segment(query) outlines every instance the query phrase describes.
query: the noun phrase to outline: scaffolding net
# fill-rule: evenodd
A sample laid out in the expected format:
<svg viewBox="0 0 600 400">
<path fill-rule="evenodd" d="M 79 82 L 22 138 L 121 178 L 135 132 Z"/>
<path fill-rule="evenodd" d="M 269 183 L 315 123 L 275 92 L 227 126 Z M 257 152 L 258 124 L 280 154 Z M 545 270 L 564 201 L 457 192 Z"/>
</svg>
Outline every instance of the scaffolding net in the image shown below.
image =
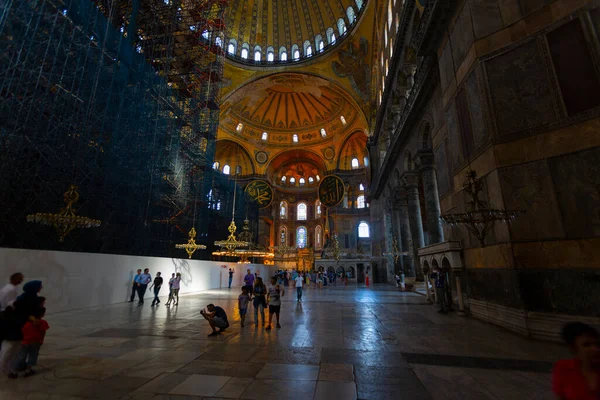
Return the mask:
<svg viewBox="0 0 600 400">
<path fill-rule="evenodd" d="M 185 241 L 188 232 L 193 226 L 206 241 L 210 240 L 209 229 L 214 219 L 226 219 L 227 201 L 218 210 L 211 202 L 215 192 L 229 193 L 234 183 L 212 170 L 219 113 L 219 95 L 223 72 L 226 0 L 7 0 L 0 3 L 0 152 L 0 246 L 160 256 L 178 256 L 173 244 Z M 74 206 L 76 213 L 102 221 L 98 229 L 74 229 L 61 244 L 50 227 L 27 223 L 26 216 L 36 212 L 53 213 L 64 207 L 63 194 L 71 185 L 77 185 L 80 198 Z"/>
</svg>

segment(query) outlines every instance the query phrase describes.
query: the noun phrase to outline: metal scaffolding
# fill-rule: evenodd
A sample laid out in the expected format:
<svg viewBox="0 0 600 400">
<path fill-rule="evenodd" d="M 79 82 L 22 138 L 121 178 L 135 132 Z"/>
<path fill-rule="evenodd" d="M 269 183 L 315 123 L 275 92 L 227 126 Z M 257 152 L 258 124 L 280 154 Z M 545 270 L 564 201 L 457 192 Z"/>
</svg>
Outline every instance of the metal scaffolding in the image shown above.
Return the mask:
<svg viewBox="0 0 600 400">
<path fill-rule="evenodd" d="M 213 172 L 212 167 L 219 114 L 219 96 L 223 67 L 224 14 L 227 0 L 6 0 L 0 4 L 0 186 L 0 246 L 166 256 L 174 255 L 173 244 L 185 239 L 191 226 L 206 237 L 215 209 L 208 204 L 208 196 L 216 181 L 224 187 L 231 184 Z M 62 208 L 62 195 L 72 183 L 80 188 L 79 212 L 102 221 L 100 229 L 72 232 L 60 246 L 56 235 L 46 227 L 27 224 L 24 216 L 33 212 L 52 212 Z"/>
</svg>

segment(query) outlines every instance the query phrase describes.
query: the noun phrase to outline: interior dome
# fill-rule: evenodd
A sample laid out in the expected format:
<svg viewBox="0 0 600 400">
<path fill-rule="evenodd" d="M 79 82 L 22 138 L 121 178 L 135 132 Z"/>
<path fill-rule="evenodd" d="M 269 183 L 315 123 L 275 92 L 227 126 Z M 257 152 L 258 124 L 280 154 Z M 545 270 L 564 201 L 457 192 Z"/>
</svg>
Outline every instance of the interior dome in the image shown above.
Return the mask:
<svg viewBox="0 0 600 400">
<path fill-rule="evenodd" d="M 322 1 L 306 0 L 233 0 L 228 12 L 227 23 L 229 35 L 225 40 L 227 57 L 241 63 L 264 65 L 298 62 L 316 56 L 339 43 L 341 38 L 347 35 L 359 19 L 360 15 L 365 8 L 367 0 L 326 0 Z"/>
</svg>

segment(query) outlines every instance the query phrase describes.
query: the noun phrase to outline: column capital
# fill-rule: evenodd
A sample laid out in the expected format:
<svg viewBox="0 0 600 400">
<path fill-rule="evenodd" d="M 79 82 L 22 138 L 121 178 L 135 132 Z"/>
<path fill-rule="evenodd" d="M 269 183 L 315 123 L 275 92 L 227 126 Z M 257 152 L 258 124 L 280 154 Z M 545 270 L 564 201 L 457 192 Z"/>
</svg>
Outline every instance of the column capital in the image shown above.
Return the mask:
<svg viewBox="0 0 600 400">
<path fill-rule="evenodd" d="M 393 189 L 393 191 L 391 195 L 394 201 L 393 203 L 394 207 L 394 209 L 398 209 L 404 206 L 407 206 L 408 202 L 407 201 L 407 194 L 405 190 L 400 186 L 398 186 Z"/>
<path fill-rule="evenodd" d="M 434 155 L 432 151 L 427 149 L 423 149 L 418 151 L 415 155 L 416 162 L 418 163 L 420 171 L 430 170 L 435 168 L 434 159 Z"/>
<path fill-rule="evenodd" d="M 420 178 L 420 176 L 418 172 L 405 172 L 401 175 L 400 179 L 402 183 L 403 188 L 407 191 L 411 191 L 415 189 L 419 190 L 418 189 Z"/>
</svg>

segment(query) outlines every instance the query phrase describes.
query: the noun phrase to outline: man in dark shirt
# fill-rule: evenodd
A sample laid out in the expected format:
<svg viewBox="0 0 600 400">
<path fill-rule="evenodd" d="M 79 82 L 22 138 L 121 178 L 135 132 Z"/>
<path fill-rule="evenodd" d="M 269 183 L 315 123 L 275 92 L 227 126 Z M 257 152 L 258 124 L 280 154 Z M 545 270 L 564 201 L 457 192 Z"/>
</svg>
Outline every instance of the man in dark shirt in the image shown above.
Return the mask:
<svg viewBox="0 0 600 400">
<path fill-rule="evenodd" d="M 229 271 L 229 289 L 231 288 L 234 272 L 232 268 L 230 268 Z"/>
<path fill-rule="evenodd" d="M 201 315 L 207 320 L 213 331 L 208 335 L 209 337 L 216 336 L 227 328 L 229 327 L 226 313 L 221 307 L 210 304 L 207 306 L 207 310 L 201 310 Z M 217 332 L 216 328 L 220 328 Z"/>
<path fill-rule="evenodd" d="M 440 304 L 441 308 L 439 311 L 441 313 L 448 313 L 448 304 L 446 296 L 445 281 L 445 273 L 438 268 L 435 268 L 432 275 L 432 278 L 435 279 L 435 286 L 436 296 Z"/>
<path fill-rule="evenodd" d="M 161 287 L 163 283 L 163 279 L 161 276 L 161 272 L 157 272 L 156 276 L 150 288 L 154 287 L 154 299 L 151 306 L 158 305 L 160 302 L 158 295 L 160 291 Z"/>
<path fill-rule="evenodd" d="M 244 279 L 245 285 L 247 287 L 248 293 L 251 297 L 253 293 L 253 289 L 255 278 L 255 274 L 254 276 L 251 272 L 249 268 L 247 271 L 247 274 Z"/>
</svg>

